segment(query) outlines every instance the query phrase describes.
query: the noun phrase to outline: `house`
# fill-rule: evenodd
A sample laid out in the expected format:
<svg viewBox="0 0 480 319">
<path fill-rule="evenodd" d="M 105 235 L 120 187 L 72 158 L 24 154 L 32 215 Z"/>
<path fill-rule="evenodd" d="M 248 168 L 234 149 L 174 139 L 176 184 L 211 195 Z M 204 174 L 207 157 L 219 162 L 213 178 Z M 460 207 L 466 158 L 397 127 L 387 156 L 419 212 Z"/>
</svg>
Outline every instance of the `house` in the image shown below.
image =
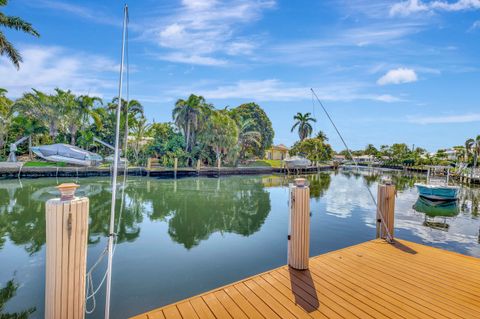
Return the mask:
<svg viewBox="0 0 480 319">
<path fill-rule="evenodd" d="M 333 156 L 333 161 L 334 161 L 341 162 L 339 163 L 345 162 L 346 158 L 345 155 L 344 155 L 337 154 Z"/>
<path fill-rule="evenodd" d="M 272 147 L 266 150 L 265 157 L 265 159 L 270 160 L 283 160 L 289 157 L 289 148 L 282 144 L 278 144 L 280 145 L 272 145 Z"/>
<path fill-rule="evenodd" d="M 456 161 L 458 157 L 457 152 L 455 149 L 449 148 L 451 149 L 446 149 L 445 152 L 447 159 L 451 161 Z"/>
</svg>

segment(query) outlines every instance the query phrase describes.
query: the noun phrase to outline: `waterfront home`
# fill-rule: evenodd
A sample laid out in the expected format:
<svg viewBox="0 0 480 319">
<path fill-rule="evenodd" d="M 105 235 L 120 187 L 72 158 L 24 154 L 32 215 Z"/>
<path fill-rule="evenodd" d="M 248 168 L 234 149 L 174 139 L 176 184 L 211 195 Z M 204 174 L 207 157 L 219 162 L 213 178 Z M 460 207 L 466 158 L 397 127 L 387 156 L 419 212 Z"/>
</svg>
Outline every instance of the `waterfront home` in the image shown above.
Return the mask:
<svg viewBox="0 0 480 319">
<path fill-rule="evenodd" d="M 346 159 L 345 155 L 343 155 L 337 154 L 333 156 L 333 161 L 336 161 L 341 163 L 345 161 Z"/>
<path fill-rule="evenodd" d="M 289 148 L 282 144 L 278 144 L 280 145 L 272 145 L 272 147 L 267 150 L 266 151 L 265 155 L 265 159 L 270 160 L 283 160 L 289 157 Z"/>
</svg>

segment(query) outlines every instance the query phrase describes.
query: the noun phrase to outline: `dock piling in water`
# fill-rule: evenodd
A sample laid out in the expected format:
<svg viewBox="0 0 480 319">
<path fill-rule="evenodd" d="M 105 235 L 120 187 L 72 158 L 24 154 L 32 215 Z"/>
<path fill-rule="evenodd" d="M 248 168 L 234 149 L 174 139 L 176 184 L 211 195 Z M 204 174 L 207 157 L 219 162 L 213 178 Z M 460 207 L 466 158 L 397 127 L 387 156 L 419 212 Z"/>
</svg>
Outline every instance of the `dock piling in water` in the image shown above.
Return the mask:
<svg viewBox="0 0 480 319">
<path fill-rule="evenodd" d="M 392 240 L 394 236 L 394 221 L 395 199 L 396 189 L 394 185 L 389 183 L 378 184 L 377 207 L 377 212 L 376 219 L 377 217 L 376 228 L 376 238 L 387 239 L 389 233 Z M 382 218 L 384 222 L 382 224 Z"/>
<path fill-rule="evenodd" d="M 64 183 L 57 187 L 61 193 L 61 198 L 51 199 L 46 202 L 46 260 L 45 319 L 57 319 L 84 318 L 85 310 L 86 265 L 88 229 L 89 199 L 85 197 L 81 198 L 75 197 L 75 191 L 78 185 L 71 183 Z"/>
<path fill-rule="evenodd" d="M 290 218 L 288 240 L 288 265 L 296 269 L 303 270 L 308 269 L 309 255 L 310 222 L 310 192 L 309 187 L 306 183 L 306 179 L 302 178 L 297 178 L 294 183 L 290 188 Z"/>
</svg>

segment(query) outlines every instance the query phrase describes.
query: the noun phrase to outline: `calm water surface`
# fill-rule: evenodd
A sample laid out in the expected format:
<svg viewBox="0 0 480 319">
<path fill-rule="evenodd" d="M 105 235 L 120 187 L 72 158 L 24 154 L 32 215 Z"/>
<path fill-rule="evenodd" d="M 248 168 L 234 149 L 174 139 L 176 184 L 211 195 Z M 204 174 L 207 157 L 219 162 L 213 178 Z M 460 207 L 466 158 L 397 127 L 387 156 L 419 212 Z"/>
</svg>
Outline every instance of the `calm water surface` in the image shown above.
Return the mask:
<svg viewBox="0 0 480 319">
<path fill-rule="evenodd" d="M 217 179 L 209 178 L 188 178 L 176 180 L 165 180 L 143 177 L 129 177 L 124 188 L 119 184 L 119 193 L 123 194 L 123 210 L 116 213 L 120 218 L 113 270 L 112 318 L 125 318 L 285 264 L 287 252 L 288 204 L 288 178 L 281 176 L 236 176 Z M 373 239 L 375 235 L 375 208 L 365 187 L 370 187 L 375 195 L 378 181 L 385 175 L 389 175 L 397 185 L 397 193 L 395 231 L 397 237 L 470 255 L 480 257 L 479 230 L 479 207 L 480 193 L 478 189 L 463 188 L 458 206 L 432 209 L 417 201 L 418 195 L 413 186 L 422 176 L 404 176 L 399 173 L 375 171 L 340 171 L 310 176 L 312 221 L 311 226 L 311 256 Z M 53 186 L 72 179 L 44 179 L 35 180 L 0 180 L 0 286 L 1 290 L 0 309 L 5 314 L 31 312 L 30 318 L 42 318 L 44 313 L 45 231 L 44 202 L 59 195 Z M 105 247 L 109 220 L 110 180 L 106 178 L 84 178 L 77 181 L 82 187 L 78 193 L 90 197 L 90 227 L 88 253 L 88 266 L 92 265 Z M 104 297 L 102 288 L 97 297 L 96 310 L 86 318 L 103 318 Z M 105 259 L 93 275 L 95 286 L 103 276 L 106 263 Z M 120 197 L 117 206 L 122 206 Z"/>
</svg>

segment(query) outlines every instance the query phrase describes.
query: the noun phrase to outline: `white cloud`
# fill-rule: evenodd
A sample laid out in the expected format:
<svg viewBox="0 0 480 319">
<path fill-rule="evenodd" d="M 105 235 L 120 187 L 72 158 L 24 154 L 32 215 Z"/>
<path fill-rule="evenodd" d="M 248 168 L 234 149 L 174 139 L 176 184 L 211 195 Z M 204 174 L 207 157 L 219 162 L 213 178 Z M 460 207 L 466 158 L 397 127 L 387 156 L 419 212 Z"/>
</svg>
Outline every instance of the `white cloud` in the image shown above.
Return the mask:
<svg viewBox="0 0 480 319">
<path fill-rule="evenodd" d="M 390 11 L 390 15 L 393 16 L 397 15 L 404 16 L 414 13 L 422 12 L 430 10 L 428 6 L 422 3 L 422 1 L 418 0 L 409 0 L 407 1 L 403 1 L 395 4 L 391 7 Z"/>
<path fill-rule="evenodd" d="M 32 88 L 47 91 L 51 91 L 57 87 L 69 89 L 77 93 L 91 93 L 100 94 L 104 91 L 114 89 L 115 87 L 116 74 L 119 70 L 119 66 L 109 59 L 102 56 L 73 52 L 60 47 L 44 46 L 30 46 L 30 47 L 19 48 L 24 60 L 18 72 L 13 66 L 9 60 L 5 57 L 0 57 L 0 77 L 2 80 L 1 86 L 9 91 L 9 96 L 18 97 Z"/>
<path fill-rule="evenodd" d="M 413 69 L 401 68 L 396 68 L 398 69 L 393 69 L 388 71 L 385 75 L 378 79 L 377 84 L 381 85 L 394 84 L 400 84 L 405 83 L 414 82 L 418 80 L 417 75 Z"/>
<path fill-rule="evenodd" d="M 424 12 L 432 12 L 437 10 L 448 11 L 454 11 L 473 10 L 480 9 L 480 0 L 460 0 L 452 2 L 444 1 L 434 1 L 424 2 L 420 0 L 409 0 L 396 3 L 390 8 L 390 16 L 406 16 L 417 13 Z"/>
<path fill-rule="evenodd" d="M 48 0 L 37 0 L 35 1 L 27 1 L 26 3 L 32 7 L 36 7 L 50 9 L 55 10 L 74 15 L 83 19 L 89 20 L 99 24 L 103 24 L 117 26 L 122 26 L 122 18 L 115 18 L 99 8 L 91 8 L 79 5 L 78 4 L 66 3 L 64 1 Z"/>
<path fill-rule="evenodd" d="M 223 59 L 218 59 L 213 57 L 205 56 L 201 56 L 193 54 L 192 55 L 186 54 L 179 52 L 176 52 L 163 55 L 160 54 L 155 56 L 157 59 L 167 61 L 179 63 L 191 64 L 207 66 L 222 66 L 227 64 L 227 61 Z"/>
<path fill-rule="evenodd" d="M 459 123 L 463 123 L 480 122 L 480 113 L 471 113 L 469 114 L 452 115 L 442 116 L 435 116 L 431 117 L 419 116 L 411 117 L 407 120 L 411 123 L 420 124 L 440 124 Z"/>
<path fill-rule="evenodd" d="M 172 96 L 176 96 L 183 95 L 185 91 L 192 90 L 208 99 L 218 100 L 233 99 L 264 101 L 280 101 L 311 100 L 311 94 L 310 87 L 292 83 L 283 82 L 277 79 L 267 79 L 265 80 L 245 80 L 230 84 L 217 86 L 212 88 L 210 82 L 210 87 L 200 87 L 192 88 L 178 87 L 167 91 Z M 390 103 L 401 101 L 399 98 L 386 94 L 374 94 L 364 92 L 365 88 L 361 85 L 357 83 L 340 83 L 321 86 L 321 88 L 315 90 L 320 99 L 326 101 L 342 101 L 365 100 Z"/>
<path fill-rule="evenodd" d="M 469 31 L 473 31 L 480 28 L 480 20 L 476 20 L 476 22 L 475 20 L 469 29 Z"/>
<path fill-rule="evenodd" d="M 143 38 L 153 41 L 162 48 L 168 50 L 168 54 L 162 54 L 163 59 L 174 62 L 207 65 L 218 65 L 224 63 L 210 63 L 214 61 L 224 60 L 217 56 L 222 54 L 237 55 L 250 54 L 255 47 L 255 42 L 238 35 L 238 29 L 242 26 L 258 20 L 264 10 L 274 7 L 276 1 L 270 0 L 233 0 L 227 1 L 205 0 L 183 0 L 181 8 L 173 14 L 161 20 L 156 20 L 147 27 Z"/>
</svg>

